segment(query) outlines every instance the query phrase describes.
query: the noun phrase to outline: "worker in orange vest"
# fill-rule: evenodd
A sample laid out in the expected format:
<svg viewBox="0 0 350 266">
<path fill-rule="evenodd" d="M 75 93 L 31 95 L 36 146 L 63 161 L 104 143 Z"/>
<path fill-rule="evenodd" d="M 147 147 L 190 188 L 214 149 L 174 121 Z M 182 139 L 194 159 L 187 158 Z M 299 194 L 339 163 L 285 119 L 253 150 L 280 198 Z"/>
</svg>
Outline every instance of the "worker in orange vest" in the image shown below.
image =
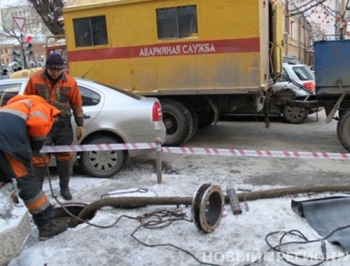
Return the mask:
<svg viewBox="0 0 350 266">
<path fill-rule="evenodd" d="M 73 115 L 77 126 L 76 135 L 78 140 L 82 139 L 84 132 L 84 119 L 82 105 L 82 98 L 75 79 L 63 71 L 65 67 L 64 61 L 60 55 L 54 53 L 49 56 L 46 61 L 46 65 L 45 69 L 34 74 L 29 80 L 24 95 L 38 95 L 60 110 L 61 114 L 55 118 L 55 122 L 46 140 L 45 145 L 70 145 L 73 141 L 73 134 L 71 122 L 71 116 Z M 59 177 L 60 193 L 65 200 L 71 200 L 72 196 L 69 189 L 69 185 L 73 156 L 71 152 L 61 152 L 52 154 L 56 157 L 57 173 Z M 32 162 L 35 167 L 35 173 L 43 183 L 46 171 L 46 167 L 50 161 L 50 153 L 43 156 L 34 156 Z"/>
<path fill-rule="evenodd" d="M 35 175 L 31 162 L 33 154 L 38 153 L 43 146 L 46 137 L 54 122 L 54 118 L 61 113 L 57 108 L 47 103 L 44 99 L 39 96 L 33 95 L 30 96 L 18 95 L 8 101 L 7 105 L 0 107 L 0 181 L 6 183 L 11 182 L 13 177 L 16 179 L 20 197 L 31 214 L 39 232 L 39 238 L 42 240 L 49 238 L 66 230 L 69 226 L 69 220 L 66 218 L 59 218 L 53 219 L 54 212 L 53 207 L 42 190 L 39 180 Z"/>
</svg>

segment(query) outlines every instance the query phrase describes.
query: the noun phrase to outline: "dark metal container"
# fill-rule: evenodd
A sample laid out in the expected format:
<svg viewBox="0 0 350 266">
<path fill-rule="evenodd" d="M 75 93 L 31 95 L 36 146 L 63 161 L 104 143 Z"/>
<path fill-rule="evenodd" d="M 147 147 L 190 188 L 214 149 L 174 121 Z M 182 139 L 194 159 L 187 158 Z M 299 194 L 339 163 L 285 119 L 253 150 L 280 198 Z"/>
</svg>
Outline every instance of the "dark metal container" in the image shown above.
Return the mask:
<svg viewBox="0 0 350 266">
<path fill-rule="evenodd" d="M 343 90 L 350 91 L 350 40 L 332 40 L 330 41 L 319 41 L 314 43 L 315 57 L 315 68 L 316 90 L 316 98 L 338 98 L 343 91 Z"/>
</svg>

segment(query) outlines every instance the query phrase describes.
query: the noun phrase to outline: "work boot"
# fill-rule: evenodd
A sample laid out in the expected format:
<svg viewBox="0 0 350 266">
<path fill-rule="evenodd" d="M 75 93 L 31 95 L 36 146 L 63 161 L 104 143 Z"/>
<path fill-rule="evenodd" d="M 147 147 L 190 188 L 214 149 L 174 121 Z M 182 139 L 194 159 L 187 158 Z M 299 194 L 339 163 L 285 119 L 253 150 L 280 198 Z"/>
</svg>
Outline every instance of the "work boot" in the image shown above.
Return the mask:
<svg viewBox="0 0 350 266">
<path fill-rule="evenodd" d="M 43 183 L 45 178 L 47 168 L 45 167 L 34 167 L 34 172 L 38 179 L 40 183 L 40 187 L 42 188 L 43 187 Z"/>
<path fill-rule="evenodd" d="M 59 178 L 60 191 L 60 195 L 66 200 L 71 200 L 72 198 L 69 187 L 70 173 L 70 161 L 57 161 L 57 171 Z"/>
<path fill-rule="evenodd" d="M 45 240 L 61 233 L 67 230 L 71 222 L 69 217 L 63 217 L 61 218 L 57 218 L 50 221 L 49 222 L 42 226 L 38 226 L 39 236 L 39 240 Z"/>
<path fill-rule="evenodd" d="M 66 200 L 72 200 L 72 196 L 69 189 L 68 185 L 63 184 L 62 186 L 61 182 L 60 180 L 60 195 Z"/>
</svg>

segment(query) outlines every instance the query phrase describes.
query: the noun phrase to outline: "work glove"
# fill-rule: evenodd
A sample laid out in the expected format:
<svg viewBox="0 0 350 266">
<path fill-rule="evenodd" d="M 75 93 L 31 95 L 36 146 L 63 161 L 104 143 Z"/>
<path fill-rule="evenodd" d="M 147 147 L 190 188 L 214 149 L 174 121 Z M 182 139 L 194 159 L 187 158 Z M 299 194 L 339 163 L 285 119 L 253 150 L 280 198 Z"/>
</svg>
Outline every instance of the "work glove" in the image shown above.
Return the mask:
<svg viewBox="0 0 350 266">
<path fill-rule="evenodd" d="M 85 130 L 84 127 L 80 126 L 78 126 L 76 130 L 76 132 L 77 140 L 81 140 L 83 138 Z"/>
</svg>

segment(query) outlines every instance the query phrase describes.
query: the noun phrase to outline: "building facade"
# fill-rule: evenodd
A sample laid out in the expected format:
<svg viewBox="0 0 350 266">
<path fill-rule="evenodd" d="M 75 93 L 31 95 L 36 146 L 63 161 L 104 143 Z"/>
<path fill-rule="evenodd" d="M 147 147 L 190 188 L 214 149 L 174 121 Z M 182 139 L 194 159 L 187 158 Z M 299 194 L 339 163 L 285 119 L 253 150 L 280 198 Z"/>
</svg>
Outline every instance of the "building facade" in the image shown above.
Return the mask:
<svg viewBox="0 0 350 266">
<path fill-rule="evenodd" d="M 13 6 L 0 9 L 1 26 L 0 29 L 0 59 L 2 68 L 9 65 L 13 62 L 18 62 L 22 67 L 29 67 L 37 64 L 45 60 L 45 37 L 48 33 L 48 31 L 41 19 L 36 12 L 32 5 L 28 4 L 27 5 Z M 25 22 L 20 30 L 18 26 L 15 22 L 14 18 L 20 18 Z M 24 62 L 23 53 L 26 54 L 26 65 Z M 26 40 L 30 40 L 26 44 Z M 29 42 L 31 47 L 28 47 Z"/>
<path fill-rule="evenodd" d="M 283 6 L 285 7 L 284 12 L 284 35 L 283 39 L 284 47 L 283 51 L 286 58 L 294 58 L 300 62 L 307 65 L 311 65 L 313 61 L 312 34 L 312 28 L 311 24 L 306 17 L 302 9 L 295 5 L 296 4 L 292 1 L 287 0 L 282 2 Z"/>
</svg>

